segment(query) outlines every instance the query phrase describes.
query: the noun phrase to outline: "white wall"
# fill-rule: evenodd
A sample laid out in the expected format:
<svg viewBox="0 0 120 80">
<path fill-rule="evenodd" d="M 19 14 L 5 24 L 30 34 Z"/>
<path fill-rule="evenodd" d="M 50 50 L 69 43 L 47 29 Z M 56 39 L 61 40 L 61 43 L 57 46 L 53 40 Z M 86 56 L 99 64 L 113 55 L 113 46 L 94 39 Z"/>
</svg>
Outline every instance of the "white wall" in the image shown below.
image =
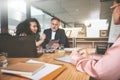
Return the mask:
<svg viewBox="0 0 120 80">
<path fill-rule="evenodd" d="M 87 37 L 100 37 L 100 30 L 108 30 L 108 25 L 107 20 L 95 20 L 91 21 L 91 27 L 87 27 Z"/>
</svg>

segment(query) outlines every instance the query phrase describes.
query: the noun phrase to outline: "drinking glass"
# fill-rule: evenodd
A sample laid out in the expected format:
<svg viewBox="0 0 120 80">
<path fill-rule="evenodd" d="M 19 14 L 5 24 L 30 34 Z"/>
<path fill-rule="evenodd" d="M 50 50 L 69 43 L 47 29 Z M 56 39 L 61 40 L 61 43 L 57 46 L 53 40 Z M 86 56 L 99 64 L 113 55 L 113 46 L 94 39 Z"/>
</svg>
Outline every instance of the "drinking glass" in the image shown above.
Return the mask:
<svg viewBox="0 0 120 80">
<path fill-rule="evenodd" d="M 5 52 L 1 52 L 0 55 L 0 67 L 4 67 L 3 68 L 7 67 L 8 63 L 7 57 L 7 53 Z"/>
<path fill-rule="evenodd" d="M 64 50 L 64 44 L 60 44 L 60 45 L 59 49 L 62 50 Z"/>
</svg>

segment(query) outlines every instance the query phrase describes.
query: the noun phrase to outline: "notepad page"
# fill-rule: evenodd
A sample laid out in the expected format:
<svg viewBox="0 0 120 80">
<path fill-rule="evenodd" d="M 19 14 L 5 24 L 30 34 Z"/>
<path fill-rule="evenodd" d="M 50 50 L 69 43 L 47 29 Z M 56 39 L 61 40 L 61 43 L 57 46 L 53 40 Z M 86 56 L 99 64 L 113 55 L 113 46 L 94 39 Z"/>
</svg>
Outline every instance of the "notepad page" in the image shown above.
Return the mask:
<svg viewBox="0 0 120 80">
<path fill-rule="evenodd" d="M 71 59 L 70 56 L 63 56 L 65 57 L 55 58 L 55 60 L 56 60 L 64 62 L 71 63 Z"/>
</svg>

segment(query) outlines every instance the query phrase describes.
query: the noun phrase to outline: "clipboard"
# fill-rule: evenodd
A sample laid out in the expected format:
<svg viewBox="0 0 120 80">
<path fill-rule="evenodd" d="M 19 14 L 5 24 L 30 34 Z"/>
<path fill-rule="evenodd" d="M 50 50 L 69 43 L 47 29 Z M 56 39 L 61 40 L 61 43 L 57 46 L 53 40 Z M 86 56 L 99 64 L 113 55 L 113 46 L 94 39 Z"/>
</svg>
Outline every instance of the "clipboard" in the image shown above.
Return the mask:
<svg viewBox="0 0 120 80">
<path fill-rule="evenodd" d="M 48 44 L 50 46 L 51 46 L 55 43 L 58 43 L 60 41 L 58 40 L 50 40 Z"/>
</svg>

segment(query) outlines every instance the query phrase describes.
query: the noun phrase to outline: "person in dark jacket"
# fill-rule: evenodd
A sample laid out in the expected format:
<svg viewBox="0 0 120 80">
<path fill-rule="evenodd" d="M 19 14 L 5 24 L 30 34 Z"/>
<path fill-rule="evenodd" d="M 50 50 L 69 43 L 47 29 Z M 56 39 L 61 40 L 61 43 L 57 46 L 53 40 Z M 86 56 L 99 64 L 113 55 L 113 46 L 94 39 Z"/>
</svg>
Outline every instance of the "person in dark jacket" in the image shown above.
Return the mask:
<svg viewBox="0 0 120 80">
<path fill-rule="evenodd" d="M 43 32 L 46 36 L 46 37 L 42 45 L 44 49 L 45 47 L 46 49 L 46 47 L 50 41 L 51 40 L 58 40 L 58 42 L 53 44 L 52 43 L 52 47 L 56 49 L 60 47 L 61 43 L 62 45 L 63 43 L 64 47 L 69 47 L 68 39 L 66 35 L 64 30 L 59 28 L 60 24 L 60 19 L 54 17 L 54 18 L 51 19 L 51 28 L 44 30 L 44 32 Z"/>
</svg>

